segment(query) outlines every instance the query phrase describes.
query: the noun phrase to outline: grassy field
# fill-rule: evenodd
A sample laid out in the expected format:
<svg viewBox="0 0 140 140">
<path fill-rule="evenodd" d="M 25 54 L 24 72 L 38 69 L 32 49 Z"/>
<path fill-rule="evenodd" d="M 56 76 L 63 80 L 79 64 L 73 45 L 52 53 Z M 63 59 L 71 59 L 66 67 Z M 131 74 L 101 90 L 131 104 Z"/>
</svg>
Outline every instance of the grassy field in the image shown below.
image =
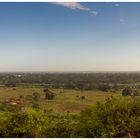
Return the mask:
<svg viewBox="0 0 140 140">
<path fill-rule="evenodd" d="M 23 87 L 18 87 L 14 89 L 12 88 L 1 87 L 0 90 L 0 101 L 3 101 L 9 98 L 19 98 L 22 94 L 22 96 L 31 95 L 35 92 L 40 93 L 41 97 L 40 103 L 43 108 L 47 110 L 52 110 L 55 112 L 65 112 L 70 111 L 68 112 L 74 113 L 78 112 L 88 107 L 95 105 L 97 101 L 104 101 L 105 99 L 106 98 L 112 96 L 121 96 L 121 94 L 119 93 L 106 92 L 96 91 L 81 91 L 77 90 L 61 89 L 49 89 L 56 94 L 56 96 L 54 100 L 45 100 L 45 95 L 43 91 L 43 88 L 39 88 Z M 85 96 L 85 100 L 81 100 L 81 96 Z"/>
</svg>

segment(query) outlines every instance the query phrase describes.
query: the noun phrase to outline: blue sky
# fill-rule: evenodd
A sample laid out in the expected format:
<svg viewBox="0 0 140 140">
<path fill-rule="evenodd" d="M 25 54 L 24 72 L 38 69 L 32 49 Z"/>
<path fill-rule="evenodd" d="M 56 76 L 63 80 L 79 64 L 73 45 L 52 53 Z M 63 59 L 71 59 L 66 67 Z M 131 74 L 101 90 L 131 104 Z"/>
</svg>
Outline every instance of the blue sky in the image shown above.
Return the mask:
<svg viewBox="0 0 140 140">
<path fill-rule="evenodd" d="M 0 3 L 0 71 L 139 71 L 140 69 L 140 3 L 97 3 L 93 2 L 87 3 L 75 3 L 77 2 L 69 3 L 31 3 Z"/>
</svg>

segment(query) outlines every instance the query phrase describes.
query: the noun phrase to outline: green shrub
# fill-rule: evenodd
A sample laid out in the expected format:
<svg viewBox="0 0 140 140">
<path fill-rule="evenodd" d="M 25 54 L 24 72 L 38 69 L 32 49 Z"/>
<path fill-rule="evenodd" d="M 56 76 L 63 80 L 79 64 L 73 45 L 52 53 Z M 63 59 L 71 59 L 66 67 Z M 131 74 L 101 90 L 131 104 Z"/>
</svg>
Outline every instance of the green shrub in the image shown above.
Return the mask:
<svg viewBox="0 0 140 140">
<path fill-rule="evenodd" d="M 134 90 L 133 93 L 134 96 L 139 96 L 140 95 L 139 90 Z"/>
<path fill-rule="evenodd" d="M 71 138 L 75 137 L 88 138 L 93 138 L 116 137 L 120 137 L 129 132 L 129 135 L 134 134 L 134 132 L 140 133 L 140 98 L 134 98 L 136 99 L 129 98 L 125 98 L 121 97 L 117 98 L 110 97 L 105 100 L 105 102 L 99 103 L 95 106 L 84 110 L 79 114 L 71 115 L 73 114 L 46 114 L 45 111 L 32 109 L 33 108 L 28 108 L 25 110 L 14 112 L 0 112 L 0 136 L 2 137 L 19 138 L 17 137 L 24 138 L 30 137 L 34 138 L 36 137 L 57 138 Z"/>
<path fill-rule="evenodd" d="M 77 123 L 76 121 L 69 118 L 67 118 L 64 116 L 62 117 L 58 117 L 54 119 L 51 119 L 50 117 L 49 124 L 46 126 L 48 126 L 46 130 L 46 137 L 51 138 L 70 138 L 78 136 L 74 133 L 76 132 L 75 129 L 77 127 L 75 127 Z"/>
<path fill-rule="evenodd" d="M 33 98 L 35 101 L 39 101 L 40 99 L 40 94 L 36 92 L 32 94 Z"/>
<path fill-rule="evenodd" d="M 6 137 L 10 137 L 14 138 L 23 137 L 44 137 L 44 133 L 46 125 L 45 125 L 47 121 L 47 117 L 46 116 L 42 111 L 38 111 L 38 112 L 32 109 L 29 109 L 25 112 L 11 113 L 8 117 L 6 122 L 5 123 L 5 129 L 3 129 L 5 133 L 7 134 L 3 136 Z"/>
<path fill-rule="evenodd" d="M 131 87 L 127 87 L 123 89 L 122 92 L 122 96 L 131 96 L 133 91 Z"/>
<path fill-rule="evenodd" d="M 82 112 L 80 116 L 79 128 L 81 137 L 117 137 L 121 134 L 131 131 L 140 130 L 140 106 L 140 99 L 136 99 L 135 101 L 130 99 L 131 100 L 108 98 L 105 103 L 98 103 L 96 107 L 91 109 L 88 109 Z"/>
</svg>

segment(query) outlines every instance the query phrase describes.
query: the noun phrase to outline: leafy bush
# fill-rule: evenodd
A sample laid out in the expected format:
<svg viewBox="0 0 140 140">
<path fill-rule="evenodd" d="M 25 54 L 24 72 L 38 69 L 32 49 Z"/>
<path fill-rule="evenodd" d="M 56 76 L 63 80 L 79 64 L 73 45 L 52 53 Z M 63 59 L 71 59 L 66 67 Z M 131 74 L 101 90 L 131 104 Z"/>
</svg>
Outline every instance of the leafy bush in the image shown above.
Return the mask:
<svg viewBox="0 0 140 140">
<path fill-rule="evenodd" d="M 123 89 L 122 92 L 122 96 L 131 96 L 133 91 L 131 87 L 127 87 Z"/>
<path fill-rule="evenodd" d="M 98 103 L 96 107 L 91 109 L 88 109 L 82 112 L 80 116 L 79 129 L 79 130 L 81 137 L 118 137 L 122 134 L 128 132 L 139 130 L 140 130 L 140 99 L 133 100 L 131 99 L 126 101 L 125 99 L 120 99 L 108 98 L 105 103 Z"/>
<path fill-rule="evenodd" d="M 33 98 L 35 101 L 39 101 L 40 99 L 40 94 L 36 92 L 32 94 Z"/>
<path fill-rule="evenodd" d="M 61 116 L 59 117 L 53 118 L 49 118 L 49 124 L 46 126 L 48 126 L 46 130 L 46 137 L 51 138 L 68 138 L 77 137 L 75 126 L 77 125 L 77 121 L 70 118 L 68 118 L 65 116 Z"/>
<path fill-rule="evenodd" d="M 134 96 L 139 96 L 140 95 L 139 90 L 134 90 L 133 93 Z"/>
<path fill-rule="evenodd" d="M 1 130 L 1 136 L 6 137 L 18 138 L 19 137 L 43 137 L 43 135 L 46 125 L 45 125 L 47 121 L 47 116 L 43 113 L 40 111 L 38 112 L 32 109 L 30 109 L 25 112 L 11 113 L 7 118 L 4 124 L 5 128 L 4 126 Z"/>
<path fill-rule="evenodd" d="M 49 90 L 47 89 L 44 90 L 45 94 L 45 98 L 48 100 L 53 100 L 55 96 L 55 94 Z"/>
<path fill-rule="evenodd" d="M 73 114 L 49 114 L 42 110 L 37 110 L 30 108 L 21 111 L 13 112 L 0 112 L 0 137 L 13 137 L 11 138 L 19 137 L 32 137 L 61 138 L 66 138 L 79 137 L 84 138 L 84 137 L 88 138 L 92 137 L 93 138 L 116 137 L 121 137 L 126 134 L 129 134 L 129 136 L 137 137 L 140 136 L 140 98 L 138 97 L 134 99 L 130 98 L 124 99 L 126 98 L 116 98 L 110 97 L 105 100 L 105 102 L 99 103 L 98 102 L 96 106 L 86 109 L 79 114 L 71 115 Z"/>
</svg>

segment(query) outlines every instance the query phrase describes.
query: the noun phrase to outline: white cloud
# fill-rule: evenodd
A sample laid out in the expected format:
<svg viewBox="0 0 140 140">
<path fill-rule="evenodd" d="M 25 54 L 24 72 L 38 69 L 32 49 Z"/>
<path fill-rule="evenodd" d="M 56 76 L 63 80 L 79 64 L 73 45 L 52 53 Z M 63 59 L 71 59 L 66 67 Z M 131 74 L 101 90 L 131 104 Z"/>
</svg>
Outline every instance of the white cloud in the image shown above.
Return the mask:
<svg viewBox="0 0 140 140">
<path fill-rule="evenodd" d="M 52 4 L 54 4 L 62 6 L 70 9 L 74 9 L 75 10 L 76 9 L 84 11 L 86 11 L 90 12 L 93 16 L 97 16 L 98 12 L 93 10 L 88 7 L 85 6 L 78 2 L 52 2 Z"/>
<path fill-rule="evenodd" d="M 124 19 L 120 18 L 120 22 L 124 22 Z"/>
<path fill-rule="evenodd" d="M 59 5 L 72 9 L 76 9 L 81 10 L 88 11 L 92 10 L 89 8 L 84 6 L 77 2 L 53 2 L 53 4 Z"/>
<path fill-rule="evenodd" d="M 97 16 L 98 14 L 98 12 L 97 11 L 93 11 L 91 12 L 93 16 Z"/>
<path fill-rule="evenodd" d="M 121 6 L 117 3 L 113 5 L 116 7 L 118 7 Z"/>
</svg>

